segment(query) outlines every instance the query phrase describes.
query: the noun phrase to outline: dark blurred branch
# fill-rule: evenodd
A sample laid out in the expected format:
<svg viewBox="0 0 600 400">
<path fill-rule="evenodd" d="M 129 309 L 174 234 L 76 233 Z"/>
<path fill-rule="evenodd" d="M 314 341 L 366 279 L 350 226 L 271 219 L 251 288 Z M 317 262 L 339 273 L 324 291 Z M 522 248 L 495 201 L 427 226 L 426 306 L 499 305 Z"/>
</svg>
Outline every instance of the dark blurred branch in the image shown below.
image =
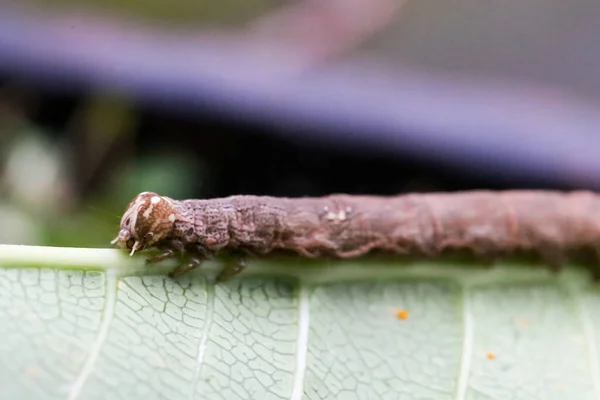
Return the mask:
<svg viewBox="0 0 600 400">
<path fill-rule="evenodd" d="M 241 120 L 281 125 L 280 133 L 325 142 L 337 147 L 354 146 L 395 154 L 418 154 L 424 159 L 461 168 L 497 174 L 539 178 L 570 185 L 600 188 L 600 158 L 597 154 L 600 144 L 600 107 L 595 103 L 558 91 L 522 83 L 473 81 L 403 69 L 385 70 L 380 64 L 355 60 L 317 71 L 305 72 L 301 77 L 294 75 L 306 65 L 294 49 L 257 43 L 254 36 L 169 32 L 94 18 L 25 15 L 12 9 L 4 9 L 0 17 L 0 72 L 25 77 L 65 90 L 66 85 L 96 89 L 111 88 L 177 111 L 218 113 Z"/>
</svg>

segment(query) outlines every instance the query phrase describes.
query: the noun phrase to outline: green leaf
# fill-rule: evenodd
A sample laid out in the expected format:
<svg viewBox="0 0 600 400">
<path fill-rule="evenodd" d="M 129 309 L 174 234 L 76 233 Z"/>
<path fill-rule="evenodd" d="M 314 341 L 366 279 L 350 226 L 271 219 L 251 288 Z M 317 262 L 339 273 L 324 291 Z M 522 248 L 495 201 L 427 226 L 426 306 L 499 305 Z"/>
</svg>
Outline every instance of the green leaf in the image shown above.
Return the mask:
<svg viewBox="0 0 600 400">
<path fill-rule="evenodd" d="M 118 250 L 33 247 L 0 245 L 0 399 L 481 399 L 596 399 L 600 397 L 600 297 L 587 271 L 572 266 L 556 276 L 540 266 L 506 262 L 493 268 L 476 267 L 447 262 L 405 261 L 377 259 L 308 262 L 296 258 L 250 261 L 246 272 L 231 281 L 214 285 L 213 276 L 226 259 L 209 262 L 200 270 L 174 281 L 163 274 L 174 265 L 144 266 L 144 256 L 128 257 Z M 398 309 L 409 313 L 406 319 L 397 318 Z"/>
</svg>

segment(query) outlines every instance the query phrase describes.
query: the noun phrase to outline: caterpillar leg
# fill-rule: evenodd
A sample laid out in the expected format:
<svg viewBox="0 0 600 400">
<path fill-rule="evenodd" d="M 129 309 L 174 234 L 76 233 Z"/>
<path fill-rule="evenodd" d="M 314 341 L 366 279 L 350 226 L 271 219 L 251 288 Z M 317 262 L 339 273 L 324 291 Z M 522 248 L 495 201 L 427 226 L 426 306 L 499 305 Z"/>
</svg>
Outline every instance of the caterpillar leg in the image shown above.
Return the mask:
<svg viewBox="0 0 600 400">
<path fill-rule="evenodd" d="M 231 264 L 226 267 L 221 271 L 217 277 L 217 282 L 222 282 L 227 280 L 238 274 L 246 268 L 246 258 L 243 256 L 239 256 L 236 263 Z"/>
<path fill-rule="evenodd" d="M 203 246 L 199 244 L 195 244 L 188 248 L 188 252 L 192 253 L 201 258 L 207 258 L 210 256 L 210 252 Z"/>
<path fill-rule="evenodd" d="M 596 282 L 600 281 L 600 247 L 596 247 L 594 250 L 595 256 L 595 264 L 593 265 L 592 274 L 592 279 Z"/>
<path fill-rule="evenodd" d="M 480 262 L 487 267 L 493 267 L 501 255 L 500 252 L 490 248 L 481 247 L 483 248 L 477 248 L 473 250 L 476 259 Z"/>
<path fill-rule="evenodd" d="M 552 273 L 558 273 L 562 270 L 563 266 L 566 262 L 565 252 L 560 248 L 555 245 L 547 244 L 540 247 L 540 254 L 544 262 Z"/>
<path fill-rule="evenodd" d="M 190 259 L 188 263 L 178 266 L 169 273 L 169 277 L 173 278 L 178 277 L 184 274 L 201 266 L 202 262 L 207 259 L 210 255 L 206 248 L 198 244 L 196 244 L 186 250 L 193 255 Z M 183 246 L 182 249 L 183 252 Z"/>
<path fill-rule="evenodd" d="M 183 253 L 184 247 L 182 243 L 178 241 L 172 241 L 169 247 L 162 247 L 159 249 L 164 251 L 163 252 L 155 256 L 146 259 L 146 264 L 161 262 L 167 259 L 174 257 L 178 254 Z"/>
<path fill-rule="evenodd" d="M 179 277 L 188 272 L 201 266 L 202 261 L 201 259 L 196 257 L 192 257 L 188 263 L 179 266 L 174 269 L 169 273 L 169 277 L 174 278 Z"/>
<path fill-rule="evenodd" d="M 173 249 L 166 249 L 165 251 L 155 256 L 146 259 L 146 264 L 148 264 L 160 262 L 173 257 L 177 254 L 176 253 Z"/>
</svg>

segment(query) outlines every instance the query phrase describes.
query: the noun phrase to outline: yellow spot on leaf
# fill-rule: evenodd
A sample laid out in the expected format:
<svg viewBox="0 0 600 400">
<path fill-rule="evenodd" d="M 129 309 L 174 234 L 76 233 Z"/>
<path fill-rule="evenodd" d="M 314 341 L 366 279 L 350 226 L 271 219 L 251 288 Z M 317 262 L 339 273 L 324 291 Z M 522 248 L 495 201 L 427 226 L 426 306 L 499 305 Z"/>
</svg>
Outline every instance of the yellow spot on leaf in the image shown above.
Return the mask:
<svg viewBox="0 0 600 400">
<path fill-rule="evenodd" d="M 407 319 L 409 316 L 409 312 L 406 310 L 399 310 L 396 314 L 397 318 L 400 319 Z"/>
</svg>

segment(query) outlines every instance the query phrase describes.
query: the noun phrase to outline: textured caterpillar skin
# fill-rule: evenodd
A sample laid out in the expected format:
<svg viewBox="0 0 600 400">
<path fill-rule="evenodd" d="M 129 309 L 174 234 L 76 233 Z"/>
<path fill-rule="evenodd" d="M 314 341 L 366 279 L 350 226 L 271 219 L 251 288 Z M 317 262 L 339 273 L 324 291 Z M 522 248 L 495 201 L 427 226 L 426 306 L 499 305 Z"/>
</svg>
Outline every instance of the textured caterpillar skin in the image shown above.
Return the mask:
<svg viewBox="0 0 600 400">
<path fill-rule="evenodd" d="M 219 199 L 178 201 L 152 193 L 142 193 L 131 202 L 122 219 L 120 235 L 112 242 L 121 247 L 135 251 L 144 248 L 156 247 L 166 250 L 164 254 L 149 260 L 158 261 L 185 251 L 197 255 L 194 264 L 178 270 L 176 275 L 196 267 L 202 259 L 221 251 L 234 251 L 262 255 L 277 251 L 285 251 L 311 258 L 323 257 L 342 258 L 358 257 L 373 251 L 412 256 L 435 256 L 448 250 L 465 250 L 486 258 L 522 250 L 538 252 L 552 268 L 558 268 L 569 251 L 588 248 L 600 255 L 600 196 L 590 192 L 514 191 L 473 191 L 456 193 L 409 194 L 392 197 L 335 195 L 317 198 L 278 198 L 263 196 L 235 196 Z"/>
</svg>

